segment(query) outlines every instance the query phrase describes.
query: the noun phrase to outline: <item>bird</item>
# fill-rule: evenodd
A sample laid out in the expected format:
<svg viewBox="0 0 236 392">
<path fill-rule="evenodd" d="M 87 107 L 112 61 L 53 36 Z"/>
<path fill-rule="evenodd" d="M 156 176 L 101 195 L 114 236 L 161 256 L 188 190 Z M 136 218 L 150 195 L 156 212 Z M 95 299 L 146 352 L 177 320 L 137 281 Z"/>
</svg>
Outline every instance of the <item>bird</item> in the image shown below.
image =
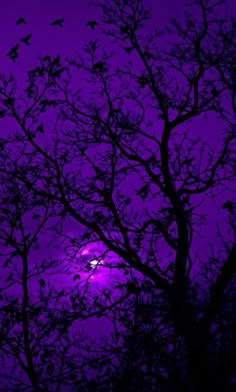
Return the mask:
<svg viewBox="0 0 236 392">
<path fill-rule="evenodd" d="M 17 44 L 11 49 L 10 50 L 7 54 L 9 56 L 13 53 L 17 51 L 18 51 L 19 47 L 19 44 Z"/>
<path fill-rule="evenodd" d="M 19 48 L 19 44 L 16 44 L 6 55 L 9 57 L 14 61 L 18 58 L 19 55 L 18 50 Z"/>
<path fill-rule="evenodd" d="M 21 17 L 18 19 L 17 18 L 16 25 L 26 24 L 25 18 Z"/>
<path fill-rule="evenodd" d="M 11 55 L 7 54 L 7 56 L 8 56 L 15 62 L 19 56 L 19 53 L 17 52 L 12 53 Z"/>
<path fill-rule="evenodd" d="M 57 19 L 51 22 L 50 25 L 52 26 L 56 26 L 63 27 L 64 21 L 64 20 L 62 17 L 61 19 Z"/>
<path fill-rule="evenodd" d="M 97 27 L 98 26 L 98 22 L 94 20 L 91 20 L 87 22 L 86 25 L 92 29 L 90 30 L 94 30 L 96 26 Z"/>
<path fill-rule="evenodd" d="M 30 42 L 29 42 L 32 36 L 32 34 L 28 34 L 28 35 L 24 37 L 21 39 L 20 38 L 20 42 L 21 42 L 28 46 L 30 45 Z"/>
</svg>

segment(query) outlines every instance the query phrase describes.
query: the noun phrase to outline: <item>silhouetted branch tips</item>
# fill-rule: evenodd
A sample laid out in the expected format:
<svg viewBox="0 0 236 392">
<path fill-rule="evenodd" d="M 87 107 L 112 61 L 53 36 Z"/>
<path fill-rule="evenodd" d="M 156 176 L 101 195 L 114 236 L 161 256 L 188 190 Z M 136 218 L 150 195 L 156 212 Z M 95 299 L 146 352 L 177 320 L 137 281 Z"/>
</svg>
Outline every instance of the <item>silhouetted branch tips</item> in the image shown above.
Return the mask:
<svg viewBox="0 0 236 392">
<path fill-rule="evenodd" d="M 0 140 L 0 257 L 2 280 L 0 295 L 0 357 L 7 374 L 0 373 L 0 383 L 5 380 L 4 391 L 88 391 L 177 391 L 229 390 L 236 370 L 234 361 L 236 346 L 235 326 L 236 286 L 236 221 L 234 196 L 235 174 L 235 123 L 236 101 L 235 74 L 235 21 L 224 20 L 217 8 L 222 2 L 197 0 L 189 4 L 181 20 L 174 19 L 167 29 L 150 32 L 152 15 L 142 0 L 112 0 L 98 2 L 103 18 L 88 16 L 82 23 L 82 29 L 94 37 L 74 58 L 64 59 L 61 54 L 44 53 L 27 73 L 26 78 L 18 84 L 13 76 L 0 75 L 0 119 L 2 132 Z M 5 54 L 14 62 L 33 42 L 33 34 L 21 35 L 21 40 Z M 48 32 L 55 35 L 64 25 L 64 18 L 51 20 Z M 107 326 L 107 339 L 99 339 L 100 329 Z M 8 371 L 9 357 L 19 373 Z M 25 18 L 19 18 L 16 23 L 24 28 Z"/>
</svg>

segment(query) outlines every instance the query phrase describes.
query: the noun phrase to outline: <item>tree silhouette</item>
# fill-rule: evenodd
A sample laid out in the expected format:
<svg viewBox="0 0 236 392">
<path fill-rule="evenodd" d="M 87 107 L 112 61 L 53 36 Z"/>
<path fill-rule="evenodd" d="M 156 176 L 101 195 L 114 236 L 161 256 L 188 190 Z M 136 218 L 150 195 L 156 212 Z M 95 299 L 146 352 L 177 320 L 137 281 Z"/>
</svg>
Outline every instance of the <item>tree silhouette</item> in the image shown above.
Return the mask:
<svg viewBox="0 0 236 392">
<path fill-rule="evenodd" d="M 73 366 L 68 366 L 68 362 L 71 357 L 70 351 L 73 344 L 68 335 L 69 321 L 64 317 L 62 309 L 58 308 L 56 303 L 59 292 L 46 280 L 47 271 L 52 271 L 59 265 L 57 260 L 44 260 L 37 262 L 34 258 L 34 254 L 40 247 L 40 237 L 49 220 L 53 215 L 50 205 L 40 206 L 39 200 L 35 201 L 23 186 L 15 181 L 7 181 L 7 176 L 3 176 L 5 181 L 1 183 L 1 204 L 4 206 L 0 208 L 1 223 L 0 236 L 2 267 L 2 274 L 6 282 L 1 284 L 1 352 L 4 365 L 0 375 L 1 376 L 1 391 L 14 390 L 22 391 L 26 388 L 37 392 L 42 391 L 57 390 L 65 385 L 73 371 Z M 11 378 L 11 374 L 14 368 L 18 369 Z"/>
<path fill-rule="evenodd" d="M 236 249 L 233 220 L 231 219 L 228 232 L 215 229 L 215 241 L 208 244 L 214 248 L 213 256 L 206 250 L 203 265 L 206 274 L 208 268 L 213 276 L 210 283 L 201 276 L 201 268 L 196 250 L 196 241 L 205 213 L 199 202 L 201 196 L 210 202 L 213 207 L 219 191 L 226 193 L 221 205 L 227 202 L 227 190 L 235 181 L 235 21 L 219 19 L 219 2 L 197 0 L 187 7 L 184 22 L 174 21 L 165 32 L 155 32 L 148 36 L 142 30 L 150 15 L 140 0 L 115 0 L 99 4 L 103 13 L 104 43 L 111 43 L 118 53 L 124 52 L 125 61 L 117 66 L 112 50 L 101 49 L 97 41 L 89 41 L 83 54 L 74 59 L 64 60 L 47 56 L 42 59 L 37 67 L 29 71 L 27 85 L 24 92 L 18 90 L 12 77 L 1 76 L 0 107 L 1 118 L 14 120 L 17 136 L 2 137 L 0 171 L 3 183 L 5 176 L 26 188 L 39 209 L 50 204 L 50 209 L 65 224 L 71 218 L 80 228 L 73 245 L 76 251 L 93 242 L 101 242 L 110 256 L 105 268 L 116 269 L 122 274 L 121 281 L 114 288 L 134 300 L 137 291 L 146 292 L 142 284 L 147 281 L 151 285 L 152 299 L 158 297 L 163 301 L 160 318 L 152 307 L 151 316 L 156 328 L 146 335 L 149 343 L 140 343 L 145 337 L 145 324 L 142 318 L 139 339 L 129 323 L 126 327 L 130 332 L 127 354 L 160 338 L 159 346 L 170 351 L 169 370 L 167 365 L 163 375 L 159 368 L 159 390 L 174 389 L 173 378 L 176 382 L 176 390 L 199 391 L 208 387 L 228 391 L 235 368 L 220 369 L 228 349 L 221 338 L 231 326 L 223 321 L 228 316 L 222 305 L 226 303 L 228 290 L 233 292 L 236 264 Z M 83 310 L 67 312 L 67 320 L 111 311 L 123 302 L 123 312 L 128 312 L 124 298 L 104 298 L 96 309 L 95 299 Z M 141 386 L 128 384 L 125 372 L 116 374 L 117 390 L 150 390 L 150 379 Z M 211 125 L 215 137 L 206 141 L 198 127 Z M 8 149 L 8 145 L 15 145 L 18 139 L 22 146 L 20 159 L 14 149 Z M 133 381 L 142 365 L 131 355 L 134 368 Z M 144 300 L 142 314 L 143 318 L 148 307 Z M 60 234 L 68 237 L 62 223 Z M 127 278 L 131 270 L 136 280 Z M 216 123 L 222 128 L 221 134 L 216 130 Z M 96 381 L 89 389 L 98 387 Z M 213 139 L 218 139 L 217 149 Z M 233 293 L 230 300 L 236 302 Z"/>
</svg>

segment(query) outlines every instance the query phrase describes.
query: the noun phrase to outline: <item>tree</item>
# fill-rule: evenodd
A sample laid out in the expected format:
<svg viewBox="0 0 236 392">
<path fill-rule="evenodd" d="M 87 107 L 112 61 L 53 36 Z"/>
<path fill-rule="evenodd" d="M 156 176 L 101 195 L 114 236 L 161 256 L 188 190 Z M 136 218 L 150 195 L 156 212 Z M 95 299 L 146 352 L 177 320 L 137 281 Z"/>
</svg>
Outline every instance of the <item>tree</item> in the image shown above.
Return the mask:
<svg viewBox="0 0 236 392">
<path fill-rule="evenodd" d="M 6 175 L 1 180 L 1 190 L 0 194 L 1 202 L 0 213 L 1 221 L 0 236 L 2 267 L 2 278 L 6 277 L 5 282 L 1 284 L 1 315 L 0 319 L 1 327 L 1 358 L 4 365 L 0 375 L 2 391 L 13 390 L 22 391 L 26 388 L 36 392 L 54 390 L 58 390 L 67 383 L 73 373 L 73 366 L 68 365 L 71 359 L 71 349 L 76 342 L 70 340 L 68 333 L 70 322 L 63 316 L 63 311 L 57 304 L 58 290 L 51 285 L 49 281 L 45 280 L 45 275 L 49 272 L 53 273 L 59 265 L 59 261 L 55 259 L 36 260 L 35 255 L 42 244 L 40 238 L 53 215 L 53 211 L 50 204 L 42 206 L 38 200 L 33 199 L 26 189 L 14 180 L 8 181 Z"/>
<path fill-rule="evenodd" d="M 103 24 L 108 27 L 104 36 L 104 43 L 108 39 L 118 51 L 122 50 L 134 60 L 118 67 L 112 61 L 114 54 L 108 50 L 101 50 L 96 40 L 88 43 L 83 56 L 68 60 L 44 58 L 36 68 L 28 72 L 28 81 L 24 93 L 19 93 L 13 79 L 2 76 L 0 98 L 2 118 L 13 118 L 18 129 L 16 138 L 20 137 L 25 149 L 20 160 L 13 151 L 4 152 L 8 143 L 15 143 L 17 139 L 3 138 L 0 171 L 26 187 L 34 199 L 50 205 L 65 223 L 69 216 L 80 226 L 76 248 L 81 248 L 89 242 L 100 241 L 113 256 L 106 266 L 124 271 L 133 270 L 140 281 L 150 281 L 155 295 L 163 298 L 169 318 L 161 323 L 174 329 L 175 340 L 182 343 L 177 347 L 176 364 L 182 350 L 185 358 L 179 370 L 182 378 L 180 386 L 188 391 L 199 391 L 207 387 L 220 387 L 224 391 L 229 387 L 231 374 L 215 376 L 214 370 L 219 368 L 210 360 L 210 350 L 213 343 L 218 348 L 213 331 L 219 320 L 221 305 L 227 291 L 234 283 L 236 247 L 232 229 L 226 238 L 229 246 L 225 246 L 226 234 L 221 232 L 222 240 L 216 232 L 213 258 L 206 254 L 204 263 L 213 269 L 213 282 L 209 287 L 203 286 L 199 272 L 199 282 L 194 281 L 193 272 L 198 266 L 198 256 L 193 251 L 199 224 L 199 197 L 216 197 L 219 190 L 225 192 L 235 179 L 235 49 L 235 21 L 218 19 L 218 2 L 197 0 L 186 10 L 184 22 L 174 21 L 165 33 L 156 32 L 150 36 L 141 31 L 149 16 L 141 0 L 115 0 L 102 2 Z M 206 115 L 210 125 L 216 118 L 223 131 L 215 136 L 219 141 L 216 149 L 211 141 L 206 142 L 197 128 Z M 126 293 L 132 296 L 134 288 L 125 280 Z M 82 85 L 77 87 L 78 76 Z M 218 261 L 212 265 L 214 257 Z M 203 288 L 207 295 L 202 294 Z"/>
</svg>

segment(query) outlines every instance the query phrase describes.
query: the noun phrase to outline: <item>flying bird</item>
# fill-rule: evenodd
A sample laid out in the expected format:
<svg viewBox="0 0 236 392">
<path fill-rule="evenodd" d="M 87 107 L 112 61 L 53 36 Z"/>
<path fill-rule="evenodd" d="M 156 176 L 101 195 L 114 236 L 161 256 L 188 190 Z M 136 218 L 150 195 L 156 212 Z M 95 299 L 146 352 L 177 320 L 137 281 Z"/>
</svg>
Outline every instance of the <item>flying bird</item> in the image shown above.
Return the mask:
<svg viewBox="0 0 236 392">
<path fill-rule="evenodd" d="M 63 27 L 64 21 L 63 17 L 62 19 L 57 19 L 51 22 L 50 25 L 52 26 L 56 26 Z"/>
<path fill-rule="evenodd" d="M 32 34 L 28 34 L 28 35 L 24 37 L 19 41 L 21 42 L 28 46 L 30 45 L 30 42 L 29 42 L 32 36 Z"/>
<path fill-rule="evenodd" d="M 87 22 L 86 25 L 92 29 L 90 30 L 94 30 L 96 26 L 97 27 L 98 26 L 98 22 L 94 20 L 91 20 Z"/>
<path fill-rule="evenodd" d="M 16 21 L 16 25 L 26 24 L 25 18 L 21 17 Z"/>
<path fill-rule="evenodd" d="M 15 62 L 19 56 L 19 53 L 17 52 L 12 53 L 11 55 L 9 54 L 6 55 L 8 56 Z"/>
<path fill-rule="evenodd" d="M 17 51 L 18 51 L 19 47 L 19 44 L 17 44 L 6 54 L 9 56 Z"/>
<path fill-rule="evenodd" d="M 18 58 L 19 54 L 18 50 L 19 48 L 19 44 L 16 44 L 6 55 L 12 59 L 14 61 Z"/>
</svg>

